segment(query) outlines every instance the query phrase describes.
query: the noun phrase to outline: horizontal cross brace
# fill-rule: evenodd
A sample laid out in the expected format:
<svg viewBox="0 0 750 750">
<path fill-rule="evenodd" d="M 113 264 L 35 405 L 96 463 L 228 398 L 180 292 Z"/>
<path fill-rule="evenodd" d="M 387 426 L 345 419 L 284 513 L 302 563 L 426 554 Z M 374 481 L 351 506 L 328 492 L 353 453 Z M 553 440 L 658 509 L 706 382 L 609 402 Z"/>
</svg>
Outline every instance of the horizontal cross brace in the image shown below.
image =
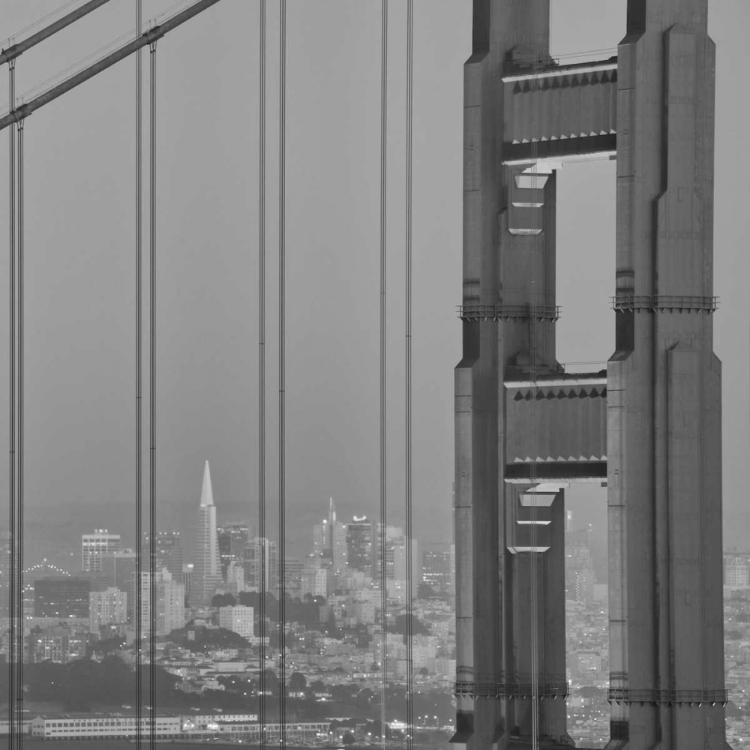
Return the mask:
<svg viewBox="0 0 750 750">
<path fill-rule="evenodd" d="M 616 57 L 608 60 L 565 66 L 549 66 L 542 69 L 514 72 L 503 77 L 503 95 L 504 109 L 502 138 L 503 142 L 502 159 L 505 165 L 524 165 L 546 161 L 554 163 L 616 157 L 617 91 L 618 65 Z"/>
<path fill-rule="evenodd" d="M 560 698 L 566 699 L 569 694 L 569 687 L 568 682 L 564 680 L 546 681 L 540 680 L 536 687 L 530 682 L 519 683 L 456 681 L 454 688 L 454 694 L 460 697 L 466 697 L 474 699 L 488 698 L 527 699 L 535 697 L 542 699 L 549 698 L 553 699 Z"/>
<path fill-rule="evenodd" d="M 559 481 L 563 482 L 576 481 L 601 481 L 607 479 L 607 460 L 596 461 L 515 463 L 506 465 L 504 481 L 511 483 L 519 483 Z"/>
<path fill-rule="evenodd" d="M 560 307 L 550 305 L 534 306 L 522 305 L 516 306 L 499 304 L 495 305 L 475 304 L 467 304 L 458 307 L 459 317 L 463 320 L 470 320 L 474 321 L 481 320 L 488 321 L 528 320 L 551 321 L 557 320 L 560 316 Z"/>
<path fill-rule="evenodd" d="M 727 690 L 705 690 L 701 689 L 689 690 L 671 690 L 610 688 L 608 692 L 608 702 L 617 704 L 648 703 L 655 705 L 700 706 L 704 704 L 713 705 L 717 704 L 726 705 L 728 698 Z"/>
<path fill-rule="evenodd" d="M 714 296 L 644 295 L 645 296 L 628 294 L 611 297 L 612 307 L 617 312 L 703 312 L 710 313 L 715 311 L 718 307 L 718 298 Z"/>
</svg>

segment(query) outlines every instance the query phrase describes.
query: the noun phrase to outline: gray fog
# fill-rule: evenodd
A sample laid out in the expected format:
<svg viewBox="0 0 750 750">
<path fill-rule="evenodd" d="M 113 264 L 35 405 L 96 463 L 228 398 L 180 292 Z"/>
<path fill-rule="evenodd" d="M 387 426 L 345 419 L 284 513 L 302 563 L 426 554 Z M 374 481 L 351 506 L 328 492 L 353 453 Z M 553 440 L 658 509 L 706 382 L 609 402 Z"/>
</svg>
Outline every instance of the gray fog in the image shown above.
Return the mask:
<svg viewBox="0 0 750 750">
<path fill-rule="evenodd" d="M 157 164 L 157 496 L 159 529 L 182 531 L 191 545 L 204 460 L 210 460 L 219 521 L 256 521 L 258 491 L 258 2 L 224 0 L 158 42 Z M 78 555 L 81 534 L 105 526 L 133 545 L 135 481 L 135 162 L 135 61 L 131 58 L 32 115 L 26 123 L 26 509 L 28 563 L 66 549 Z M 287 534 L 289 553 L 302 555 L 312 543 L 311 529 L 334 496 L 340 516 L 378 513 L 380 4 L 374 0 L 289 0 L 288 9 L 286 232 L 287 276 Z M 453 462 L 453 368 L 460 358 L 462 203 L 462 64 L 471 52 L 471 0 L 415 0 L 414 222 L 414 495 L 416 536 L 437 541 L 451 538 Z M 750 306 L 747 295 L 750 158 L 743 139 L 748 107 L 743 80 L 750 9 L 744 0 L 721 0 L 710 5 L 709 29 L 717 48 L 715 292 L 720 298 L 714 349 L 723 362 L 725 546 L 744 546 L 749 527 L 745 470 L 750 456 Z M 602 367 L 614 348 L 614 314 L 608 301 L 614 289 L 615 163 L 565 166 L 558 179 L 558 359 L 584 369 Z M 389 512 L 392 523 L 402 524 L 404 498 L 404 280 L 405 2 L 391 2 L 389 75 L 388 290 Z M 277 438 L 276 324 L 278 29 L 277 3 L 269 3 L 267 240 L 268 246 L 268 526 L 275 525 Z M 17 92 L 28 92 L 105 45 L 134 32 L 134 4 L 116 0 L 19 59 Z M 552 53 L 565 61 L 611 56 L 624 33 L 626 0 L 553 0 Z M 49 0 L 4 0 L 0 36 L 13 35 L 60 5 Z M 568 497 L 575 516 L 603 527 L 607 493 L 601 488 L 571 488 Z M 0 236 L 8 247 L 7 179 L 0 181 Z M 150 19 L 175 6 L 171 0 L 145 0 L 144 17 Z M 7 252 L 0 251 L 0 303 L 7 309 Z M 8 394 L 7 364 L 0 368 L 0 393 Z M 0 145 L 0 171 L 7 176 L 7 145 Z M 7 425 L 7 396 L 0 400 L 0 419 Z M 1 79 L 0 102 L 7 102 L 7 78 Z M 0 348 L 8 352 L 6 316 Z M 0 445 L 7 456 L 7 429 Z"/>
</svg>

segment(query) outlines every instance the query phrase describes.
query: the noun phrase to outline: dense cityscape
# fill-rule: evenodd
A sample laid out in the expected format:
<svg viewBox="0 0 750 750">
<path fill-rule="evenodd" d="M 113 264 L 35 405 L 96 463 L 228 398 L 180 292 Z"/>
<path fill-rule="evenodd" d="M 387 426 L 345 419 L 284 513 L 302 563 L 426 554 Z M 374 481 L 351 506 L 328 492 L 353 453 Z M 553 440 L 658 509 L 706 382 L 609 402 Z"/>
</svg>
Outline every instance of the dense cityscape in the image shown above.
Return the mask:
<svg viewBox="0 0 750 750">
<path fill-rule="evenodd" d="M 142 731 L 149 731 L 152 705 L 156 737 L 252 742 L 259 740 L 259 694 L 266 699 L 266 739 L 277 737 L 281 672 L 285 675 L 288 739 L 305 747 L 381 743 L 383 663 L 387 666 L 386 735 L 395 747 L 403 741 L 406 730 L 406 541 L 401 527 L 380 525 L 363 515 L 341 522 L 332 498 L 320 523 L 312 529 L 311 549 L 304 559 L 287 558 L 284 567 L 286 653 L 282 666 L 279 648 L 279 564 L 277 543 L 257 536 L 249 523 L 219 523 L 207 462 L 197 511 L 193 562 L 185 561 L 179 531 L 157 530 L 154 547 L 156 600 L 151 611 L 150 536 L 143 538 L 140 586 L 141 634 L 147 644 L 154 623 L 154 695 L 150 695 L 150 646 L 144 644 L 140 653 L 144 701 Z M 25 571 L 24 638 L 25 733 L 47 739 L 132 737 L 136 732 L 135 677 L 137 626 L 137 555 L 114 530 L 96 529 L 81 535 L 80 570 L 72 572 L 44 562 Z M 589 525 L 578 529 L 570 512 L 566 520 L 566 583 L 569 734 L 578 746 L 602 746 L 609 733 L 606 540 Z M 434 748 L 448 741 L 453 731 L 455 701 L 452 694 L 455 671 L 454 546 L 449 542 L 420 545 L 414 539 L 411 623 L 413 642 L 415 743 Z M 750 555 L 734 551 L 725 555 L 726 665 L 731 700 L 727 709 L 728 735 L 737 747 L 750 735 L 747 691 L 750 686 Z M 387 611 L 383 619 L 380 582 L 385 564 Z M 260 590 L 266 590 L 264 629 L 260 624 Z M 261 671 L 261 631 L 264 635 L 264 667 Z M 7 628 L 0 654 L 7 657 Z M 0 590 L 7 609 L 8 587 Z M 5 669 L 0 684 L 7 691 Z"/>
</svg>

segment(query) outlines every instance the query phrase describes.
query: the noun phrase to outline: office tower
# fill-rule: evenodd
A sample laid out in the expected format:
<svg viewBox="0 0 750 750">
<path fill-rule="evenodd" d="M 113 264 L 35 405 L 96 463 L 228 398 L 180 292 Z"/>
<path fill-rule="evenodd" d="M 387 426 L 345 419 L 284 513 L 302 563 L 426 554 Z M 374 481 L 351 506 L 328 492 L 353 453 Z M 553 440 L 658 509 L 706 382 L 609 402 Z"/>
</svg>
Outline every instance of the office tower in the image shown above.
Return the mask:
<svg viewBox="0 0 750 750">
<path fill-rule="evenodd" d="M 177 580 L 173 580 L 171 573 L 166 568 L 156 573 L 156 636 L 168 635 L 174 630 L 184 627 L 185 623 L 185 590 L 183 584 Z M 141 595 L 142 599 L 141 620 L 142 631 L 145 637 L 150 633 L 151 625 L 151 601 L 150 572 L 143 572 L 141 578 Z"/>
<path fill-rule="evenodd" d="M 747 558 L 735 555 L 724 557 L 724 585 L 733 588 L 748 588 L 750 585 L 750 566 Z"/>
<path fill-rule="evenodd" d="M 100 576 L 105 585 L 117 588 L 124 592 L 130 588 L 136 568 L 136 555 L 135 551 L 129 549 L 103 553 L 100 558 Z M 143 558 L 142 563 L 144 568 L 148 568 L 148 558 Z"/>
<path fill-rule="evenodd" d="M 246 639 L 252 639 L 254 635 L 254 611 L 253 607 L 241 606 L 227 606 L 219 608 L 219 626 L 236 633 Z"/>
<path fill-rule="evenodd" d="M 332 529 L 332 570 L 335 575 L 341 575 L 346 571 L 348 554 L 347 541 L 347 528 L 346 524 L 339 522 L 335 522 Z"/>
<path fill-rule="evenodd" d="M 180 580 L 182 574 L 183 556 L 180 533 L 176 531 L 157 531 L 155 549 L 156 556 L 155 565 L 156 569 L 167 568 L 175 580 Z M 144 569 L 149 568 L 150 540 L 150 533 L 145 531 L 145 539 L 142 551 L 142 558 Z"/>
<path fill-rule="evenodd" d="M 303 599 L 308 595 L 313 596 L 321 596 L 326 598 L 328 594 L 328 568 L 322 566 L 319 559 L 313 557 L 307 561 L 302 570 L 300 594 Z"/>
<path fill-rule="evenodd" d="M 89 600 L 92 584 L 90 578 L 61 577 L 55 578 L 37 579 L 34 583 L 34 617 L 89 618 Z"/>
<path fill-rule="evenodd" d="M 388 578 L 398 582 L 406 583 L 408 571 L 407 570 L 407 551 L 406 540 L 402 538 L 394 542 L 392 546 L 392 575 L 388 575 Z M 412 597 L 417 598 L 417 589 L 421 576 L 422 567 L 418 541 L 412 538 L 411 549 L 411 575 Z"/>
<path fill-rule="evenodd" d="M 276 589 L 278 582 L 278 553 L 277 544 L 271 540 L 254 537 L 246 546 L 243 553 L 243 565 L 245 572 L 245 584 L 247 589 L 259 591 L 261 587 L 261 576 L 262 568 L 261 563 L 264 545 L 265 547 L 265 587 L 267 592 L 272 592 Z"/>
<path fill-rule="evenodd" d="M 328 516 L 313 527 L 313 544 L 314 554 L 320 559 L 322 566 L 329 570 L 329 584 L 336 576 L 340 576 L 346 571 L 348 554 L 347 545 L 347 538 L 348 532 L 346 524 L 337 521 L 334 500 L 330 498 L 329 503 Z"/>
<path fill-rule="evenodd" d="M 244 549 L 250 536 L 250 532 L 249 528 L 246 524 L 238 523 L 220 525 L 217 531 L 218 535 L 218 541 L 222 575 L 226 581 L 227 571 L 229 566 L 232 562 L 241 563 Z"/>
<path fill-rule="evenodd" d="M 136 570 L 136 552 L 130 549 L 104 553 L 100 556 L 101 569 L 98 575 L 103 587 L 112 587 L 124 592 L 132 590 L 133 582 Z M 132 621 L 135 604 L 132 596 L 128 596 L 126 600 L 128 621 Z M 141 560 L 145 570 L 148 566 L 148 557 Z"/>
<path fill-rule="evenodd" d="M 330 538 L 329 529 L 327 520 L 323 520 L 320 524 L 315 524 L 313 527 L 313 546 L 314 554 L 322 560 L 330 555 L 330 546 L 329 548 Z"/>
<path fill-rule="evenodd" d="M 245 572 L 242 562 L 231 561 L 227 569 L 224 587 L 225 591 L 236 596 L 241 592 L 245 591 Z"/>
<path fill-rule="evenodd" d="M 452 570 L 453 555 L 451 549 L 452 545 L 446 543 L 438 544 L 434 543 L 426 546 L 423 552 L 422 577 L 423 582 L 437 592 L 443 593 L 451 591 L 453 587 Z"/>
<path fill-rule="evenodd" d="M 373 576 L 374 560 L 374 524 L 365 516 L 354 516 L 352 522 L 348 524 L 346 540 L 347 548 L 347 567 L 357 570 Z"/>
<path fill-rule="evenodd" d="M 385 558 L 386 578 L 391 579 L 395 578 L 394 567 L 394 551 L 396 547 L 404 545 L 404 541 L 403 528 L 389 525 L 385 529 Z M 381 569 L 381 563 L 383 536 L 382 528 L 379 523 L 374 526 L 376 530 L 375 536 L 376 540 L 373 551 L 374 564 L 373 571 L 373 576 L 379 578 Z"/>
<path fill-rule="evenodd" d="M 594 588 L 595 578 L 591 548 L 591 540 L 592 530 L 590 526 L 585 529 L 570 532 L 566 534 L 565 543 L 565 582 L 566 598 L 576 601 L 591 604 L 594 600 Z"/>
<path fill-rule="evenodd" d="M 110 534 L 107 529 L 96 529 L 93 534 L 86 534 L 82 535 L 82 572 L 88 572 L 97 573 L 101 571 L 101 556 L 106 553 L 115 552 L 121 550 L 121 538 L 119 534 Z"/>
<path fill-rule="evenodd" d="M 304 566 L 303 561 L 295 558 L 285 558 L 285 588 L 288 595 L 293 598 L 301 598 L 301 592 L 302 577 Z"/>
<path fill-rule="evenodd" d="M 98 634 L 102 625 L 118 624 L 127 622 L 127 593 L 114 587 L 110 587 L 102 591 L 90 591 L 89 606 L 90 627 L 91 633 Z"/>
<path fill-rule="evenodd" d="M 196 528 L 196 536 L 195 559 L 189 598 L 190 606 L 196 608 L 209 606 L 217 587 L 222 583 L 222 576 L 219 555 L 216 516 L 216 507 L 214 503 L 209 464 L 207 460 L 204 469 L 202 490 Z"/>
<path fill-rule="evenodd" d="M 0 543 L 0 618 L 4 618 L 9 616 L 10 569 L 10 545 L 6 536 Z"/>
<path fill-rule="evenodd" d="M 185 592 L 190 592 L 192 586 L 192 582 L 194 567 L 194 563 L 183 563 L 181 580 L 185 588 Z"/>
</svg>

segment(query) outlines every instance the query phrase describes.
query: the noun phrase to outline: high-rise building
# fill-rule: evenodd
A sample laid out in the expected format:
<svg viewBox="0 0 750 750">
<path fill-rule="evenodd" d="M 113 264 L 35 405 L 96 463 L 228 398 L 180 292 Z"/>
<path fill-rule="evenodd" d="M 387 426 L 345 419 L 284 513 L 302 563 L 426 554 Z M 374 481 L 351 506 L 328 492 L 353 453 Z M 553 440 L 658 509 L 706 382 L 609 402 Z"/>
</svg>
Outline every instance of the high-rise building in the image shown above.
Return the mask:
<svg viewBox="0 0 750 750">
<path fill-rule="evenodd" d="M 595 578 L 591 548 L 592 527 L 589 525 L 586 529 L 568 532 L 565 539 L 565 566 L 566 598 L 579 602 L 592 603 L 594 599 L 594 588 Z"/>
<path fill-rule="evenodd" d="M 422 581 L 437 592 L 448 592 L 453 590 L 453 575 L 454 545 L 446 544 L 431 544 L 424 549 L 422 560 Z"/>
<path fill-rule="evenodd" d="M 136 568 L 136 552 L 130 549 L 104 553 L 100 556 L 100 569 L 99 573 L 103 583 L 107 586 L 118 588 L 122 591 L 126 591 L 130 588 Z M 142 560 L 143 567 L 148 569 L 148 557 Z"/>
<path fill-rule="evenodd" d="M 735 555 L 726 555 L 724 558 L 724 585 L 733 588 L 746 588 L 750 587 L 750 564 L 747 557 Z"/>
<path fill-rule="evenodd" d="M 166 568 L 171 574 L 174 580 L 180 580 L 182 574 L 183 554 L 180 535 L 179 531 L 157 531 L 155 548 L 156 562 L 156 569 Z M 144 569 L 149 567 L 150 543 L 150 533 L 145 531 L 145 539 L 142 552 L 142 557 Z"/>
<path fill-rule="evenodd" d="M 236 633 L 246 639 L 252 639 L 254 634 L 254 611 L 253 607 L 241 606 L 227 606 L 219 608 L 219 626 Z"/>
<path fill-rule="evenodd" d="M 190 606 L 196 608 L 209 606 L 217 587 L 222 583 L 222 576 L 219 555 L 216 514 L 211 482 L 209 463 L 205 462 L 202 490 L 196 528 L 196 536 L 195 559 L 189 598 Z"/>
<path fill-rule="evenodd" d="M 402 538 L 398 540 L 393 544 L 392 550 L 393 565 L 391 578 L 395 581 L 406 583 L 407 577 L 409 572 L 407 568 L 407 549 L 406 540 Z M 422 576 L 422 567 L 418 540 L 412 538 L 411 543 L 411 575 L 412 597 L 417 598 L 417 588 Z"/>
<path fill-rule="evenodd" d="M 181 579 L 184 586 L 186 592 L 190 592 L 192 586 L 192 582 L 194 567 L 194 563 L 183 563 L 182 570 L 182 574 Z"/>
<path fill-rule="evenodd" d="M 347 564 L 349 568 L 361 571 L 369 575 L 373 575 L 374 563 L 374 524 L 365 516 L 354 516 L 352 522 L 348 524 L 346 540 L 347 546 Z"/>
<path fill-rule="evenodd" d="M 395 579 L 394 562 L 394 551 L 397 546 L 404 546 L 404 537 L 402 528 L 390 525 L 385 527 L 385 556 L 386 578 L 391 579 Z M 378 523 L 374 526 L 376 530 L 373 554 L 374 563 L 373 568 L 373 576 L 379 579 L 381 568 L 381 564 L 383 537 L 382 525 Z"/>
<path fill-rule="evenodd" d="M 96 529 L 93 534 L 86 534 L 82 535 L 82 571 L 97 573 L 101 571 L 101 558 L 103 554 L 119 551 L 121 548 L 121 538 L 119 534 L 110 534 L 107 529 Z"/>
<path fill-rule="evenodd" d="M 335 575 L 341 575 L 346 571 L 348 554 L 347 541 L 347 527 L 344 523 L 338 522 L 334 522 L 332 530 L 332 568 Z"/>
<path fill-rule="evenodd" d="M 89 618 L 89 599 L 92 586 L 91 578 L 74 577 L 38 578 L 34 583 L 34 617 Z"/>
<path fill-rule="evenodd" d="M 346 525 L 337 521 L 335 506 L 333 498 L 329 498 L 329 504 L 328 517 L 324 519 L 313 527 L 313 547 L 314 555 L 321 561 L 321 566 L 329 570 L 329 582 L 334 577 L 342 575 L 346 571 L 348 554 L 347 543 L 348 530 Z"/>
<path fill-rule="evenodd" d="M 321 523 L 313 525 L 313 549 L 316 556 L 324 560 L 330 555 L 330 538 L 328 522 L 325 518 Z"/>
<path fill-rule="evenodd" d="M 127 593 L 114 587 L 110 587 L 103 591 L 91 591 L 89 602 L 90 629 L 92 633 L 98 634 L 102 625 L 118 624 L 127 622 Z"/>
<path fill-rule="evenodd" d="M 101 569 L 98 575 L 104 588 L 109 587 L 115 588 L 125 592 L 132 590 L 133 583 L 136 570 L 136 552 L 130 548 L 113 552 L 103 553 L 100 559 Z M 132 622 L 135 606 L 135 602 L 132 596 L 128 596 L 126 600 L 127 610 L 127 619 Z M 142 559 L 143 569 L 148 569 L 149 562 L 147 557 Z"/>
<path fill-rule="evenodd" d="M 0 618 L 4 618 L 9 617 L 10 568 L 10 544 L 7 536 L 4 536 L 0 542 Z"/>
<path fill-rule="evenodd" d="M 167 635 L 174 630 L 184 627 L 185 623 L 185 590 L 181 581 L 173 580 L 171 573 L 165 568 L 156 573 L 155 585 L 156 589 L 156 636 Z M 142 632 L 145 638 L 149 633 L 151 628 L 151 601 L 150 572 L 143 572 L 141 576 L 141 622 Z"/>
<path fill-rule="evenodd" d="M 328 570 L 320 565 L 318 560 L 313 560 L 304 566 L 302 573 L 301 584 L 301 596 L 303 599 L 306 595 L 327 597 L 328 593 L 327 585 L 328 581 Z"/>
<path fill-rule="evenodd" d="M 246 524 L 238 523 L 220 525 L 217 531 L 222 574 L 226 581 L 227 571 L 231 563 L 241 563 L 244 549 L 250 537 L 250 529 Z"/>
<path fill-rule="evenodd" d="M 278 551 L 277 544 L 271 540 L 255 537 L 246 544 L 243 554 L 243 565 L 245 572 L 245 584 L 247 589 L 259 591 L 261 587 L 263 549 L 265 548 L 265 588 L 266 592 L 272 592 L 276 589 L 278 582 Z"/>
<path fill-rule="evenodd" d="M 241 562 L 236 562 L 232 561 L 229 565 L 226 572 L 226 580 L 224 584 L 224 591 L 236 596 L 245 590 L 245 579 L 244 568 Z"/>
<path fill-rule="evenodd" d="M 286 558 L 284 570 L 285 578 L 285 589 L 287 594 L 293 598 L 301 598 L 301 593 L 302 578 L 304 566 L 303 561 L 295 558 Z"/>
</svg>

